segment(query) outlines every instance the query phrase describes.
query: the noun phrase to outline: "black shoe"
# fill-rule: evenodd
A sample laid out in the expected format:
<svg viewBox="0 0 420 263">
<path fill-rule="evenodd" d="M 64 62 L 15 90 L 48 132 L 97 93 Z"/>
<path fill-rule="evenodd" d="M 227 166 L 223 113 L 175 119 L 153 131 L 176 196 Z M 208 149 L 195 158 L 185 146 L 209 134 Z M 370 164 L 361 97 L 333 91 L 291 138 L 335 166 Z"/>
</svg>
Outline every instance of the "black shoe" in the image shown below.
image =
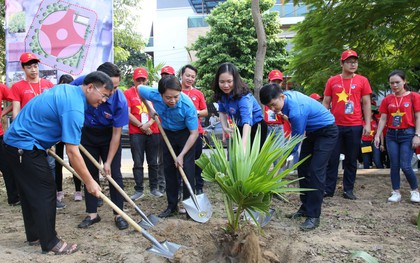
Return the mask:
<svg viewBox="0 0 420 263">
<path fill-rule="evenodd" d="M 196 195 L 198 195 L 203 194 L 203 190 L 201 189 L 197 189 L 196 191 Z"/>
<path fill-rule="evenodd" d="M 165 218 L 175 215 L 176 211 L 177 210 L 172 210 L 168 208 L 167 209 L 158 215 L 158 217 L 163 218 Z"/>
<path fill-rule="evenodd" d="M 324 198 L 329 197 L 333 197 L 334 195 L 334 193 L 330 193 L 324 192 L 323 198 L 324 196 Z"/>
<path fill-rule="evenodd" d="M 357 198 L 353 193 L 352 191 L 346 191 L 348 192 L 343 192 L 343 197 L 346 199 L 352 200 L 356 200 Z"/>
<path fill-rule="evenodd" d="M 101 219 L 99 215 L 97 215 L 96 218 L 92 219 L 91 220 L 90 216 L 86 216 L 84 220 L 78 225 L 78 228 L 86 228 L 93 224 L 101 221 Z"/>
<path fill-rule="evenodd" d="M 306 217 L 306 215 L 303 211 L 299 210 L 297 212 L 290 214 L 288 214 L 287 213 L 286 218 L 293 219 L 297 219 L 302 217 Z"/>
<path fill-rule="evenodd" d="M 97 205 L 97 207 L 99 207 L 103 206 L 103 200 L 100 198 L 98 198 Z"/>
<path fill-rule="evenodd" d="M 305 222 L 300 225 L 300 229 L 303 231 L 309 231 L 314 229 L 318 227 L 321 219 L 317 218 L 308 217 L 305 221 Z"/>
<path fill-rule="evenodd" d="M 115 224 L 119 230 L 123 230 L 128 228 L 128 224 L 126 220 L 120 216 L 115 219 Z"/>
</svg>

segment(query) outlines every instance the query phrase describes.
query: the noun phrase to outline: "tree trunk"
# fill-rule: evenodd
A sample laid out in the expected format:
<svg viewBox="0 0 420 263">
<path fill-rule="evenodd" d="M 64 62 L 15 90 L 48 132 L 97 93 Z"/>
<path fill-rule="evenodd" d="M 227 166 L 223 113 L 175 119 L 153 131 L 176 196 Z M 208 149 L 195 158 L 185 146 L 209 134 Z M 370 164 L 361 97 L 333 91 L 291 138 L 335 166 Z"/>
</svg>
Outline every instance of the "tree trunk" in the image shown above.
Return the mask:
<svg viewBox="0 0 420 263">
<path fill-rule="evenodd" d="M 256 60 L 254 76 L 254 95 L 258 102 L 260 102 L 259 93 L 263 83 L 264 61 L 265 59 L 267 44 L 266 36 L 264 26 L 262 20 L 259 4 L 259 0 L 252 0 L 251 8 L 258 41 L 258 47 L 256 55 Z"/>
</svg>

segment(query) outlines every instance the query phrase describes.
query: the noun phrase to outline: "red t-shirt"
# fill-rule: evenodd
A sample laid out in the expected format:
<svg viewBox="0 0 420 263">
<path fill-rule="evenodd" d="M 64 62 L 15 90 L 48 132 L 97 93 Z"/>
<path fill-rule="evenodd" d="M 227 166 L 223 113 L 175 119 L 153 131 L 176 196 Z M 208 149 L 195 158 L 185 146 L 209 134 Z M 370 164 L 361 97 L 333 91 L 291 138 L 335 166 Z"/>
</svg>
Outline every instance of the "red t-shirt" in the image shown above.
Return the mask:
<svg viewBox="0 0 420 263">
<path fill-rule="evenodd" d="M 358 126 L 363 124 L 362 114 L 361 99 L 363 96 L 371 94 L 372 92 L 369 82 L 365 77 L 355 74 L 353 78 L 347 79 L 343 79 L 341 75 L 337 75 L 332 77 L 327 81 L 324 93 L 325 96 L 330 96 L 332 104 L 331 111 L 335 118 L 336 124 L 342 126 Z M 346 104 L 353 104 L 350 111 L 353 113 L 346 114 Z"/>
<path fill-rule="evenodd" d="M 202 92 L 195 88 L 193 88 L 189 90 L 184 90 L 183 88 L 182 92 L 188 96 L 192 101 L 194 105 L 197 110 L 203 110 L 207 108 L 205 98 Z M 201 135 L 203 133 L 203 129 L 199 118 L 198 121 L 198 131 Z"/>
<path fill-rule="evenodd" d="M 0 103 L 4 100 L 6 100 L 10 102 L 12 101 L 12 98 L 10 90 L 7 86 L 1 83 L 0 84 Z M 4 131 L 3 129 L 1 119 L 0 121 L 0 136 L 4 135 Z M 0 105 L 0 118 L 2 113 L 2 108 Z"/>
<path fill-rule="evenodd" d="M 373 140 L 377 130 L 378 126 L 378 125 L 377 121 L 373 120 L 371 120 L 371 132 L 369 136 L 362 135 L 362 141 L 371 141 Z M 365 121 L 363 119 L 363 126 L 365 125 Z"/>
<path fill-rule="evenodd" d="M 270 125 L 276 124 L 279 125 L 283 124 L 283 118 L 278 114 L 276 114 L 266 106 L 264 106 L 264 119 L 267 124 Z"/>
<path fill-rule="evenodd" d="M 54 86 L 54 84 L 46 79 L 40 78 L 38 83 L 29 83 L 28 81 L 24 80 L 19 81 L 12 85 L 11 90 L 13 101 L 19 101 L 22 109 L 31 99 L 40 94 L 45 90 L 50 88 Z"/>
<path fill-rule="evenodd" d="M 414 112 L 420 112 L 420 94 L 414 92 L 410 92 L 410 93 L 402 97 L 397 97 L 393 94 L 388 95 L 383 99 L 379 108 L 379 112 L 387 115 L 387 124 L 388 128 L 395 129 L 405 129 L 411 127 L 415 127 L 415 119 Z"/>
<path fill-rule="evenodd" d="M 143 104 L 137 91 L 137 88 L 133 86 L 129 89 L 127 89 L 124 93 L 125 97 L 126 97 L 129 110 L 129 112 L 135 116 L 139 121 L 143 123 L 147 122 L 150 118 L 146 105 Z M 130 122 L 129 123 L 129 134 L 146 134 L 140 128 L 134 125 Z M 151 128 L 153 134 L 157 134 L 160 133 L 160 132 L 156 123 L 155 122 L 150 126 L 150 130 Z"/>
</svg>

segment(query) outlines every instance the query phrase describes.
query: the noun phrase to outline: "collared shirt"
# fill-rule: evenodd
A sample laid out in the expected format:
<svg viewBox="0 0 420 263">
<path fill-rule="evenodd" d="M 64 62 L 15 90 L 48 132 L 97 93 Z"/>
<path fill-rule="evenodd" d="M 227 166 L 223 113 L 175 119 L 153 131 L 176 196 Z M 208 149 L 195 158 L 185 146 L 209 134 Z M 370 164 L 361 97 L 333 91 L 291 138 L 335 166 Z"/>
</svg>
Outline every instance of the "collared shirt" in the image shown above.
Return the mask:
<svg viewBox="0 0 420 263">
<path fill-rule="evenodd" d="M 86 97 L 83 91 L 80 87 L 66 84 L 63 84 L 47 90 L 38 96 L 29 101 L 17 116 L 5 134 L 4 139 L 5 143 L 14 147 L 26 150 L 32 150 L 35 146 L 39 149 L 46 149 L 50 148 L 59 141 L 70 144 L 79 145 L 81 137 L 81 131 L 84 119 L 84 112 L 87 107 Z"/>
<path fill-rule="evenodd" d="M 224 95 L 218 103 L 219 105 L 219 112 L 221 112 L 229 115 L 231 119 L 235 121 L 238 126 L 243 126 L 244 124 L 248 124 L 251 126 L 263 120 L 263 114 L 260 106 L 253 95 L 249 93 L 238 99 L 234 99 L 231 95 L 230 97 Z"/>
<path fill-rule="evenodd" d="M 319 102 L 299 92 L 295 91 L 284 91 L 285 98 L 282 113 L 287 116 L 291 126 L 292 132 L 292 136 L 297 135 L 302 135 L 306 132 L 312 132 L 329 125 L 334 123 L 335 120 L 333 115 Z"/>
<path fill-rule="evenodd" d="M 117 88 L 107 101 L 98 106 L 98 108 L 93 108 L 95 107 L 89 105 L 87 110 L 85 112 L 85 126 L 92 128 L 108 128 L 112 127 L 119 128 L 129 123 L 128 112 L 128 106 L 127 101 L 122 91 Z M 81 76 L 70 83 L 73 85 L 82 85 L 84 80 L 85 76 Z"/>
<path fill-rule="evenodd" d="M 172 131 L 178 131 L 187 128 L 190 130 L 198 130 L 198 124 L 197 111 L 193 103 L 189 97 L 185 93 L 180 92 L 180 98 L 174 107 L 170 107 L 165 104 L 162 97 L 157 88 L 153 88 L 145 86 L 140 86 L 139 91 L 140 96 L 147 100 L 152 102 L 156 111 L 159 115 L 162 121 L 162 128 Z"/>
</svg>

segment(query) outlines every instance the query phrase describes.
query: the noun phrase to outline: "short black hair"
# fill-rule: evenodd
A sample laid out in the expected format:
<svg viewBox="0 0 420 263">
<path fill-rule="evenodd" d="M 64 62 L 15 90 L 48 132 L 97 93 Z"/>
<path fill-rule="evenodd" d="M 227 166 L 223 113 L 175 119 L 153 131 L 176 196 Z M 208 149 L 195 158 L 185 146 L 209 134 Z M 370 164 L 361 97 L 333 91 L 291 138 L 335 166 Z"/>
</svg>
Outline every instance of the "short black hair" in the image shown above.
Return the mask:
<svg viewBox="0 0 420 263">
<path fill-rule="evenodd" d="M 162 94 L 166 92 L 166 90 L 170 89 L 178 91 L 182 91 L 182 87 L 180 82 L 178 78 L 173 75 L 169 75 L 160 79 L 158 83 L 158 90 L 160 94 Z"/>
<path fill-rule="evenodd" d="M 90 73 L 84 78 L 83 85 L 94 84 L 95 86 L 104 85 L 107 90 L 111 90 L 111 92 L 114 88 L 113 82 L 112 81 L 108 75 L 103 72 L 99 71 L 95 71 Z"/>
<path fill-rule="evenodd" d="M 66 84 L 71 83 L 74 79 L 71 75 L 65 74 L 64 74 L 60 76 L 59 81 L 58 83 L 61 84 Z"/>
<path fill-rule="evenodd" d="M 118 67 L 118 66 L 110 62 L 106 62 L 102 64 L 97 68 L 97 71 L 100 71 L 105 73 L 110 77 L 116 77 L 121 78 L 121 72 Z"/>
<path fill-rule="evenodd" d="M 35 59 L 33 59 L 25 63 L 21 63 L 22 68 L 26 67 L 24 66 L 29 66 L 33 64 L 38 64 L 39 62 L 39 60 Z"/>
<path fill-rule="evenodd" d="M 271 100 L 276 98 L 283 93 L 283 91 L 279 85 L 275 83 L 271 83 L 263 86 L 260 90 L 260 100 L 262 104 L 267 105 Z"/>
<path fill-rule="evenodd" d="M 181 76 L 182 76 L 187 68 L 193 70 L 197 75 L 198 71 L 197 68 L 196 68 L 190 64 L 186 64 L 188 65 L 183 66 L 181 70 Z"/>
</svg>

